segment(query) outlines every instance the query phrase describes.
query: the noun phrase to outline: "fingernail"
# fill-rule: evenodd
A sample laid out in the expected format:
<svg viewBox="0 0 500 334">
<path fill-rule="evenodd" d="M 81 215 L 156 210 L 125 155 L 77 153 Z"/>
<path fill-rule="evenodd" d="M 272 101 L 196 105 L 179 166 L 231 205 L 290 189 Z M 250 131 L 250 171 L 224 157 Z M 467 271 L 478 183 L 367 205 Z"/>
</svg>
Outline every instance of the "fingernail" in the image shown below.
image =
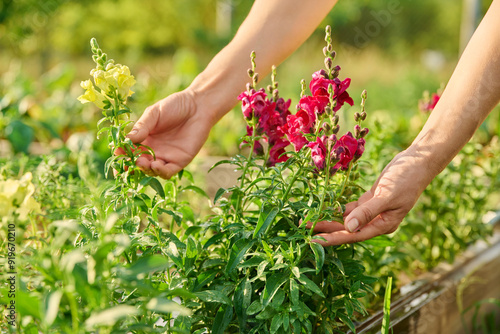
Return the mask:
<svg viewBox="0 0 500 334">
<path fill-rule="evenodd" d="M 129 135 L 134 135 L 138 133 L 138 130 L 134 128 L 135 129 L 132 129 L 129 133 Z"/>
<path fill-rule="evenodd" d="M 353 232 L 355 232 L 359 226 L 359 223 L 357 219 L 355 217 L 348 222 L 347 223 L 347 227 L 348 231 Z"/>
</svg>

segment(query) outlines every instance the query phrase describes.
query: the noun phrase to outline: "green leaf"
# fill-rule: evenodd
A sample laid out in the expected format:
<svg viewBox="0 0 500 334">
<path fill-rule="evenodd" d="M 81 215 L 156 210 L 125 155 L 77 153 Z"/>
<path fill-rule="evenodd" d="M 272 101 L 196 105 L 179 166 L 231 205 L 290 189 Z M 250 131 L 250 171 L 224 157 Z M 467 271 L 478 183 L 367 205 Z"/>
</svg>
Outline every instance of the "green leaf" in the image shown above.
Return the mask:
<svg viewBox="0 0 500 334">
<path fill-rule="evenodd" d="M 255 301 L 251 303 L 246 312 L 248 314 L 246 315 L 251 315 L 255 314 L 259 312 L 263 309 L 263 307 L 259 300 L 255 300 Z"/>
<path fill-rule="evenodd" d="M 128 305 L 119 305 L 97 312 L 93 312 L 89 318 L 85 321 L 85 325 L 88 330 L 95 328 L 95 326 L 112 326 L 119 320 L 126 317 L 132 317 L 138 314 L 140 312 L 136 307 Z"/>
<path fill-rule="evenodd" d="M 141 274 L 151 273 L 152 272 L 163 271 L 169 267 L 169 263 L 168 259 L 164 256 L 158 255 L 150 255 L 152 256 L 147 256 L 140 258 L 124 271 L 126 276 L 137 276 Z"/>
<path fill-rule="evenodd" d="M 377 247 L 391 247 L 395 245 L 395 244 L 388 236 L 382 235 L 383 236 L 379 236 L 363 241 L 364 245 L 365 244 L 371 245 Z"/>
<path fill-rule="evenodd" d="M 290 324 L 289 313 L 287 312 L 286 311 L 283 315 L 283 327 L 285 332 L 287 333 L 289 332 Z"/>
<path fill-rule="evenodd" d="M 293 305 L 298 305 L 299 303 L 299 287 L 297 283 L 293 278 L 291 281 L 290 279 L 290 297 Z"/>
<path fill-rule="evenodd" d="M 300 272 L 298 267 L 294 266 L 291 270 L 294 275 L 296 278 L 300 278 Z"/>
<path fill-rule="evenodd" d="M 266 281 L 265 290 L 264 288 L 263 297 L 263 301 L 262 303 L 265 308 L 271 301 L 280 287 L 289 279 L 287 276 L 280 273 L 278 273 L 270 276 Z"/>
<path fill-rule="evenodd" d="M 271 334 L 272 334 L 276 333 L 283 323 L 283 315 L 281 314 L 279 314 L 273 318 L 271 322 L 270 330 Z"/>
<path fill-rule="evenodd" d="M 165 198 L 165 193 L 163 187 L 160 182 L 156 178 L 152 177 L 148 177 L 141 180 L 140 184 L 143 185 L 148 185 L 153 189 L 155 190 L 158 195 L 162 198 Z"/>
<path fill-rule="evenodd" d="M 175 242 L 171 241 L 170 243 L 169 241 L 168 249 L 166 250 L 169 258 L 175 263 L 178 268 L 182 268 L 183 266 L 183 262 L 181 256 L 179 255 L 178 246 Z"/>
<path fill-rule="evenodd" d="M 392 281 L 392 277 L 388 277 L 384 299 L 384 312 L 381 329 L 381 334 L 389 334 L 390 328 L 390 313 L 391 295 Z"/>
<path fill-rule="evenodd" d="M 240 324 L 240 328 L 244 328 L 246 321 L 247 316 L 245 311 L 247 310 L 250 304 L 251 299 L 252 295 L 252 285 L 246 276 L 240 282 L 236 288 L 233 298 L 233 302 L 235 310 L 238 320 Z"/>
<path fill-rule="evenodd" d="M 346 325 L 347 325 L 350 330 L 354 333 L 356 333 L 356 329 L 354 324 L 351 320 L 346 314 L 338 312 L 337 315 L 342 322 Z"/>
<path fill-rule="evenodd" d="M 345 272 L 342 261 L 339 258 L 335 257 L 331 257 L 330 259 L 335 265 L 339 270 L 342 275 L 345 275 Z"/>
<path fill-rule="evenodd" d="M 203 290 L 205 291 L 196 292 L 193 294 L 201 300 L 205 302 L 209 302 L 220 303 L 228 305 L 231 305 L 231 301 L 227 295 L 220 291 L 216 290 Z"/>
<path fill-rule="evenodd" d="M 56 290 L 51 292 L 46 296 L 45 301 L 45 310 L 44 323 L 47 327 L 48 326 L 52 325 L 57 316 L 59 312 L 59 307 L 61 298 L 63 294 L 61 290 Z"/>
<path fill-rule="evenodd" d="M 109 173 L 109 170 L 114 162 L 120 158 L 120 156 L 115 156 L 113 155 L 106 160 L 105 165 L 104 172 L 106 177 Z"/>
<path fill-rule="evenodd" d="M 206 241 L 206 242 L 203 247 L 204 249 L 208 249 L 208 247 L 212 245 L 217 243 L 220 240 L 225 237 L 226 232 L 222 232 L 216 234 Z"/>
<path fill-rule="evenodd" d="M 209 198 L 205 191 L 198 187 L 193 185 L 186 186 L 188 187 L 183 188 L 183 191 L 188 190 L 190 190 L 197 193 L 202 196 L 206 198 Z"/>
<path fill-rule="evenodd" d="M 325 258 L 325 252 L 323 247 L 320 243 L 312 242 L 311 241 L 310 246 L 314 254 L 316 263 L 316 274 L 319 274 L 324 264 Z"/>
<path fill-rule="evenodd" d="M 38 298 L 31 294 L 27 291 L 22 288 L 18 290 L 16 298 L 16 309 L 19 314 L 23 316 L 31 316 L 36 319 L 41 319 L 40 312 L 40 303 Z"/>
<path fill-rule="evenodd" d="M 223 334 L 225 330 L 228 326 L 232 319 L 233 315 L 233 307 L 229 305 L 225 305 L 221 307 L 218 309 L 212 328 L 212 334 Z"/>
<path fill-rule="evenodd" d="M 238 239 L 232 247 L 227 265 L 225 271 L 228 275 L 232 273 L 240 263 L 249 249 L 251 248 L 255 241 L 244 239 Z"/>
<path fill-rule="evenodd" d="M 222 164 L 233 164 L 235 163 L 231 160 L 223 160 L 216 162 L 208 171 L 209 174 L 213 169 Z"/>
<path fill-rule="evenodd" d="M 269 205 L 264 205 L 259 217 L 253 236 L 253 238 L 255 238 L 259 236 L 266 231 L 269 226 L 271 223 L 275 218 L 279 212 L 279 208 L 275 206 L 270 207 Z"/>
<path fill-rule="evenodd" d="M 303 274 L 301 274 L 299 279 L 297 280 L 301 283 L 307 288 L 311 291 L 319 295 L 324 298 L 325 298 L 324 294 L 323 293 L 319 287 L 312 281 Z"/>
<path fill-rule="evenodd" d="M 189 237 L 187 241 L 186 257 L 189 258 L 195 258 L 197 255 L 198 254 L 197 247 L 196 243 L 192 237 Z"/>
<path fill-rule="evenodd" d="M 32 127 L 19 120 L 15 119 L 10 121 L 5 128 L 5 136 L 12 146 L 14 152 L 22 152 L 28 154 L 28 150 L 30 145 L 35 138 L 35 133 Z"/>
<path fill-rule="evenodd" d="M 157 298 L 153 298 L 147 303 L 146 308 L 151 311 L 158 313 L 166 314 L 170 314 L 177 311 L 180 315 L 187 316 L 191 315 L 191 310 L 185 307 L 180 305 L 173 301 L 165 298 Z"/>
<path fill-rule="evenodd" d="M 264 261 L 265 261 L 265 258 L 263 256 L 257 255 L 253 255 L 247 260 L 241 264 L 241 266 L 242 268 L 258 266 Z"/>
<path fill-rule="evenodd" d="M 219 188 L 216 193 L 214 197 L 214 202 L 212 203 L 216 204 L 216 203 L 221 196 L 227 192 L 228 191 L 224 188 Z"/>
</svg>

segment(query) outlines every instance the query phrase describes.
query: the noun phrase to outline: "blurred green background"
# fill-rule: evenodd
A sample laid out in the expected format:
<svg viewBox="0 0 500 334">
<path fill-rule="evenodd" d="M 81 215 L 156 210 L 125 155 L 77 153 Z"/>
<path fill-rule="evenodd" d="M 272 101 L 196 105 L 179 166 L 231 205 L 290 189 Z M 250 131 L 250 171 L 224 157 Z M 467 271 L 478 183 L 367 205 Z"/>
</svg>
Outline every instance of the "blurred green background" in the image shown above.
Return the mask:
<svg viewBox="0 0 500 334">
<path fill-rule="evenodd" d="M 95 36 L 103 49 L 118 62 L 129 66 L 138 81 L 132 104 L 136 119 L 147 106 L 173 92 L 186 87 L 220 49 L 229 42 L 252 5 L 254 1 L 232 0 L 103 0 L 99 1 L 43 0 L 3 0 L 0 4 L 0 119 L 0 151 L 4 155 L 14 152 L 35 152 L 39 149 L 63 147 L 74 134 L 84 134 L 95 129 L 97 110 L 92 106 L 81 106 L 75 98 L 83 92 L 78 83 L 88 78 L 88 72 L 94 66 L 91 60 L 89 42 Z M 434 92 L 446 83 L 458 59 L 461 48 L 461 29 L 465 2 L 454 0 L 356 0 L 339 2 L 309 40 L 277 69 L 281 96 L 292 99 L 292 106 L 298 101 L 301 78 L 308 80 L 313 72 L 323 67 L 324 27 L 329 23 L 334 29 L 334 42 L 338 55 L 336 61 L 342 68 L 341 77 L 352 77 L 350 93 L 359 104 L 362 89 L 368 90 L 367 108 L 372 122 L 376 119 L 384 124 L 403 123 L 402 129 L 416 130 L 422 124 L 416 109 L 424 91 Z M 237 150 L 237 141 L 244 131 L 243 121 L 237 108 L 216 126 L 202 154 L 213 155 L 233 155 Z M 475 17 L 479 20 L 492 0 L 478 0 Z M 235 133 L 235 123 L 241 124 L 241 132 Z M 83 145 L 81 140 L 76 140 L 77 145 Z"/>
</svg>

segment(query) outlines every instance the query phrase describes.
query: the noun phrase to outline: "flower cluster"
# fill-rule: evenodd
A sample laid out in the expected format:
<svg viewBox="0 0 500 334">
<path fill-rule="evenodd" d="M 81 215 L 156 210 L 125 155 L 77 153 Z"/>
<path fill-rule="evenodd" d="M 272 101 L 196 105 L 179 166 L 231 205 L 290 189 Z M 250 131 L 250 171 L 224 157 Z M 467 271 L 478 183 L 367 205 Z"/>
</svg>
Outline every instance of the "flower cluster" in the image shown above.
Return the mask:
<svg viewBox="0 0 500 334">
<path fill-rule="evenodd" d="M 331 174 L 340 169 L 347 170 L 351 162 L 355 162 L 364 153 L 365 137 L 368 132 L 367 128 L 362 129 L 359 123 L 367 117 L 364 108 L 364 102 L 366 98 L 366 91 L 362 97 L 362 112 L 355 114 L 356 125 L 354 129 L 354 136 L 350 131 L 337 139 L 337 134 L 340 128 L 338 112 L 345 103 L 351 106 L 355 103 L 347 91 L 351 82 L 350 78 L 339 80 L 340 66 L 333 66 L 333 60 L 336 54 L 332 47 L 329 29 L 327 29 L 327 45 L 324 50 L 326 68 L 313 73 L 309 86 L 310 95 L 305 95 L 306 85 L 302 82 L 302 93 L 297 108 L 297 112 L 293 115 L 289 110 L 291 100 L 285 101 L 278 93 L 275 68 L 273 68 L 272 83 L 268 88 L 269 97 L 264 89 L 257 90 L 255 86 L 258 78 L 255 72 L 255 53 L 251 54 L 252 68 L 248 71 L 253 83 L 247 85 L 247 90 L 240 94 L 239 98 L 242 102 L 242 112 L 248 123 L 247 130 L 247 138 L 253 138 L 252 146 L 255 154 L 261 155 L 265 153 L 261 140 L 268 143 L 268 152 L 266 158 L 267 165 L 272 166 L 279 162 L 287 161 L 290 156 L 286 154 L 288 146 L 293 146 L 295 152 L 299 152 L 305 147 L 310 149 L 312 162 L 318 172 L 322 171 L 328 168 Z M 249 143 L 250 139 L 244 142 Z"/>
<path fill-rule="evenodd" d="M 126 99 L 134 93 L 130 89 L 135 83 L 135 79 L 127 66 L 119 64 L 115 64 L 112 59 L 107 60 L 107 55 L 101 51 L 94 38 L 91 42 L 92 50 L 95 54 L 93 58 L 97 67 L 91 70 L 90 75 L 93 77 L 94 85 L 90 79 L 81 82 L 81 87 L 85 89 L 85 93 L 77 98 L 82 103 L 86 103 L 93 102 L 99 109 L 104 109 L 106 105 L 122 103 L 126 104 Z"/>
</svg>

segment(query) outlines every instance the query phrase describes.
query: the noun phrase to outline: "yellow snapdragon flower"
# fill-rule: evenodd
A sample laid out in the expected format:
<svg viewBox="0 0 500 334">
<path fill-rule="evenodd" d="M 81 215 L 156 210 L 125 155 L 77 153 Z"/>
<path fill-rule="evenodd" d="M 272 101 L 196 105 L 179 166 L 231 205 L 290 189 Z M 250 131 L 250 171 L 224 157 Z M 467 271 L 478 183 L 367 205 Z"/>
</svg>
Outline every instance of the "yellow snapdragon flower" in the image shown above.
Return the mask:
<svg viewBox="0 0 500 334">
<path fill-rule="evenodd" d="M 30 212 L 40 212 L 41 208 L 40 205 L 32 196 L 35 191 L 35 187 L 32 181 L 32 174 L 29 172 L 22 176 L 19 180 L 12 179 L 0 180 L 0 216 L 4 217 L 8 217 L 15 213 L 17 213 L 19 220 L 26 220 Z"/>
<path fill-rule="evenodd" d="M 119 95 L 121 99 L 125 99 L 134 93 L 129 89 L 136 83 L 134 76 L 130 74 L 130 70 L 127 66 L 119 64 L 113 64 L 111 63 L 107 65 L 105 70 L 97 69 L 93 69 L 90 74 L 91 74 L 94 80 L 95 85 L 105 92 L 109 92 L 112 90 L 117 89 Z"/>
<path fill-rule="evenodd" d="M 104 106 L 104 102 L 107 98 L 100 92 L 96 90 L 91 81 L 92 80 L 81 81 L 81 87 L 85 89 L 85 93 L 77 98 L 82 104 L 91 102 L 95 104 L 97 107 L 102 109 Z"/>
</svg>

